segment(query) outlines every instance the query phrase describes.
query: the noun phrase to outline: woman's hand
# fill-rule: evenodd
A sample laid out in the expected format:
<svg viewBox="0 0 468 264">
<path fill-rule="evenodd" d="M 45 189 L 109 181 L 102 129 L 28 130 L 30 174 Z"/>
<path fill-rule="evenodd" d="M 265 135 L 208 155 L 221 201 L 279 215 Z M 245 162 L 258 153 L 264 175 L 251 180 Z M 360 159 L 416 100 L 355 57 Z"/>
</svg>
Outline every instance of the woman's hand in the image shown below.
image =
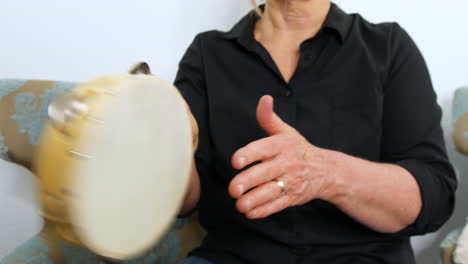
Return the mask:
<svg viewBox="0 0 468 264">
<path fill-rule="evenodd" d="M 260 100 L 257 109 L 257 120 L 261 126 L 270 136 L 251 143 L 237 151 L 232 158 L 232 164 L 234 168 L 239 170 L 255 162 L 261 162 L 238 174 L 231 182 L 229 186 L 229 194 L 237 200 L 237 209 L 251 219 L 263 218 L 292 206 L 300 205 L 315 199 L 330 199 L 334 194 L 333 190 L 335 185 L 333 174 L 333 151 L 322 149 L 312 145 L 296 130 L 282 121 L 273 111 L 273 97 L 264 95 Z"/>
</svg>

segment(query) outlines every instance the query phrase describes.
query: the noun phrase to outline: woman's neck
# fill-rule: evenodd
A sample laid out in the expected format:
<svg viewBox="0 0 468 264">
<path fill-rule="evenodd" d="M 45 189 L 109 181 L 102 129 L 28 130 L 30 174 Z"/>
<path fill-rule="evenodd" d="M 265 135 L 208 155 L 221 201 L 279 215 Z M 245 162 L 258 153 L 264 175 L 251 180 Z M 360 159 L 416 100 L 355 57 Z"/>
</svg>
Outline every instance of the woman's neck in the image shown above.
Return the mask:
<svg viewBox="0 0 468 264">
<path fill-rule="evenodd" d="M 295 42 L 301 42 L 316 35 L 325 21 L 331 6 L 330 0 L 269 0 L 266 3 L 263 15 L 256 25 L 255 36 L 257 40 L 262 39 L 262 40 L 281 39 L 288 39 Z"/>
</svg>

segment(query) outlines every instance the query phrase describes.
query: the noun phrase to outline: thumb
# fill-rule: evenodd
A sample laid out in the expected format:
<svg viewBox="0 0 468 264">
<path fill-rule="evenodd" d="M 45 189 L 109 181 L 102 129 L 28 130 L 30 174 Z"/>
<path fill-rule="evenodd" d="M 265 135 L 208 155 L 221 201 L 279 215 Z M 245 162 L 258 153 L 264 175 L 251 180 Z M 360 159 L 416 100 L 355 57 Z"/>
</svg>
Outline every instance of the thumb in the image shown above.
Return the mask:
<svg viewBox="0 0 468 264">
<path fill-rule="evenodd" d="M 273 110 L 273 97 L 269 95 L 265 95 L 260 98 L 257 108 L 256 116 L 259 124 L 262 129 L 270 136 L 286 132 L 291 130 L 291 127 L 282 120 Z"/>
</svg>

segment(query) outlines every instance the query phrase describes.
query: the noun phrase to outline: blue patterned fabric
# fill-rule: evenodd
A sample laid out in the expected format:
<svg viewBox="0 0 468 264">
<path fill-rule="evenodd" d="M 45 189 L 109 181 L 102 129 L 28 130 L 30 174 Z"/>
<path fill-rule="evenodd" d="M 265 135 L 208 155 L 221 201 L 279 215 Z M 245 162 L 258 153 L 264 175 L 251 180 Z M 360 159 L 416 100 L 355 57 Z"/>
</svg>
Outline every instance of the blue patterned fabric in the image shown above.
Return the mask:
<svg viewBox="0 0 468 264">
<path fill-rule="evenodd" d="M 23 86 L 26 82 L 26 80 L 2 79 L 4 80 L 0 80 L 0 101 L 6 96 L 16 91 Z M 8 154 L 8 149 L 6 145 L 4 143 L 4 138 L 1 133 L 1 130 L 0 132 L 0 158 L 7 159 L 8 157 L 7 152 Z"/>
<path fill-rule="evenodd" d="M 453 103 L 452 108 L 453 122 L 454 123 L 461 117 L 466 113 L 468 113 L 468 86 L 464 87 L 462 87 L 457 89 L 454 94 Z"/>
<path fill-rule="evenodd" d="M 1 264 L 27 264 L 31 263 L 50 264 L 54 264 L 49 258 L 48 254 L 49 248 L 44 242 L 40 236 L 36 236 L 22 245 L 21 247 L 15 250 L 15 254 L 13 254 L 4 258 L 0 261 Z"/>
<path fill-rule="evenodd" d="M 28 137 L 30 145 L 37 145 L 39 137 L 45 125 L 48 114 L 48 107 L 50 103 L 54 101 L 56 97 L 62 93 L 67 91 L 74 87 L 77 84 L 62 82 L 56 82 L 53 89 L 45 89 L 45 93 L 38 98 L 35 94 L 29 93 L 21 93 L 16 96 L 15 105 L 15 114 L 11 118 L 18 123 L 21 133 L 28 133 Z"/>
<path fill-rule="evenodd" d="M 181 241 L 178 235 L 176 230 L 184 226 L 180 224 L 181 220 L 177 220 L 169 231 L 162 240 L 161 242 L 153 252 L 155 255 L 155 263 L 174 263 L 181 252 Z"/>
<path fill-rule="evenodd" d="M 5 137 L 1 136 L 1 131 L 0 134 L 0 158 L 6 160 L 8 160 L 8 149 L 5 144 L 4 142 L 4 138 Z"/>
<path fill-rule="evenodd" d="M 65 242 L 61 242 L 60 247 L 64 255 L 66 263 L 69 264 L 91 263 L 97 263 L 97 256 L 91 252 L 87 250 L 77 247 L 71 244 Z"/>
<path fill-rule="evenodd" d="M 441 243 L 440 246 L 442 248 L 449 248 L 456 244 L 461 234 L 462 230 L 462 228 L 459 228 L 449 233 L 444 239 Z"/>
<path fill-rule="evenodd" d="M 99 257 L 95 254 L 87 250 L 62 241 L 46 241 L 42 236 L 36 236 L 22 245 L 9 255 L 1 260 L 0 264 L 25 264 L 29 263 L 40 264 L 62 264 L 53 262 L 51 255 L 60 256 L 64 260 L 63 264 L 82 264 L 82 263 L 99 264 Z M 140 257 L 122 263 L 131 264 L 175 264 L 178 257 L 181 252 L 181 241 L 176 230 L 183 227 L 186 222 L 181 219 L 177 219 L 170 230 L 156 247 L 146 254 Z M 49 248 L 50 243 L 54 245 L 53 249 Z"/>
<path fill-rule="evenodd" d="M 47 118 L 47 110 L 50 103 L 60 94 L 71 89 L 77 84 L 70 82 L 62 82 L 9 79 L 0 79 L 0 103 L 4 112 L 0 113 L 3 114 L 1 121 L 3 122 L 0 127 L 0 158 L 4 159 L 8 159 L 9 154 L 13 154 L 9 157 L 17 156 L 28 157 L 28 152 L 32 152 L 34 146 L 38 144 L 40 134 L 45 125 Z M 14 139 L 15 130 L 11 130 L 11 124 L 8 120 L 16 123 L 18 128 L 17 134 L 26 134 L 26 139 L 18 139 L 15 150 L 8 147 L 8 142 Z M 15 113 L 10 116 L 6 116 L 5 113 L 11 113 Z M 29 161 L 24 161 L 27 167 Z M 30 92 L 32 87 L 34 92 Z M 29 143 L 30 147 L 26 147 Z M 7 110 L 5 111 L 5 105 Z"/>
<path fill-rule="evenodd" d="M 27 81 L 26 80 L 6 79 L 0 79 L 0 101 L 1 101 L 3 97 L 8 95 L 16 91 L 24 85 Z"/>
</svg>

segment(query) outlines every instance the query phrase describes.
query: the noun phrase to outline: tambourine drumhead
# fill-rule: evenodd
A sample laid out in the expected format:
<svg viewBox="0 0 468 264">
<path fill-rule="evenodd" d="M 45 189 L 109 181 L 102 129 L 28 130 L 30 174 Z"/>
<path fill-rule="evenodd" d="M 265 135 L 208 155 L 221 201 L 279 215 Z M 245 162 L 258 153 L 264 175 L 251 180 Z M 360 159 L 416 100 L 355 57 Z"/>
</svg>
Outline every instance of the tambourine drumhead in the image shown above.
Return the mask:
<svg viewBox="0 0 468 264">
<path fill-rule="evenodd" d="M 170 83 L 152 76 L 130 75 L 126 77 L 115 77 L 116 81 L 111 91 L 88 101 L 86 119 L 71 125 L 71 131 L 79 131 L 78 136 L 68 154 L 73 156 L 63 187 L 64 198 L 70 220 L 79 239 L 85 246 L 100 255 L 114 259 L 127 259 L 137 256 L 150 248 L 167 232 L 181 205 L 189 178 L 192 159 L 192 133 L 188 114 L 182 98 L 176 89 Z M 86 85 L 86 89 L 93 88 L 93 82 Z M 96 92 L 101 88 L 96 86 Z"/>
</svg>

